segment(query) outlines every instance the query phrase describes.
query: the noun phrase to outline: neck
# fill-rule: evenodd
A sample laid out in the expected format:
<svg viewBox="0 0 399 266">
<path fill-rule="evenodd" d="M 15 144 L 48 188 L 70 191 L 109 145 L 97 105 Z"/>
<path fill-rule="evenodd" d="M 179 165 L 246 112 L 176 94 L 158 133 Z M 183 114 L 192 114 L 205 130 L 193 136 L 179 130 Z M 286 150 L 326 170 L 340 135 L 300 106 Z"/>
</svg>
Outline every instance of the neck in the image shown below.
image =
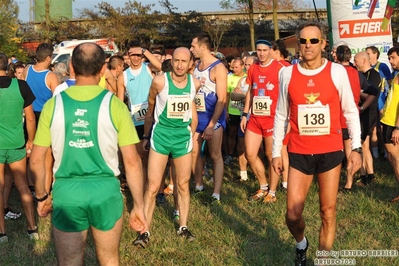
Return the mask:
<svg viewBox="0 0 399 266">
<path fill-rule="evenodd" d="M 183 86 L 184 85 L 185 87 L 185 82 L 187 78 L 187 74 L 183 74 L 185 75 L 179 77 L 177 76 L 172 72 L 171 73 L 171 77 L 173 81 L 175 84 L 175 85 L 179 86 Z"/>
<path fill-rule="evenodd" d="M 97 85 L 99 85 L 98 84 L 100 80 L 100 75 L 95 75 L 97 76 L 91 76 L 87 77 L 83 76 L 78 76 L 74 79 L 76 79 L 76 85 L 80 86 Z"/>
<path fill-rule="evenodd" d="M 321 67 L 324 63 L 324 59 L 323 58 L 319 58 L 313 61 L 306 61 L 302 60 L 300 63 L 302 67 L 306 69 L 313 70 Z"/>
<path fill-rule="evenodd" d="M 35 70 L 44 70 L 49 68 L 49 66 L 47 62 L 39 62 L 34 65 L 33 66 Z"/>
<path fill-rule="evenodd" d="M 7 74 L 5 70 L 0 70 L 0 76 L 7 76 Z"/>
<path fill-rule="evenodd" d="M 260 62 L 261 67 L 262 66 L 264 66 L 270 63 L 272 59 L 270 58 L 262 62 Z"/>
</svg>

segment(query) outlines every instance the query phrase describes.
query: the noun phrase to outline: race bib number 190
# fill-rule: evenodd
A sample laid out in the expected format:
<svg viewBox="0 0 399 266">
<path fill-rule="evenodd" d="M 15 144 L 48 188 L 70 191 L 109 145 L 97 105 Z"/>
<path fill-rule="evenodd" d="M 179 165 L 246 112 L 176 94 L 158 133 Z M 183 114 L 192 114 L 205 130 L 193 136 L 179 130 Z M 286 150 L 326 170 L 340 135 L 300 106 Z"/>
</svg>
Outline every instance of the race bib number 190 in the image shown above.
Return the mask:
<svg viewBox="0 0 399 266">
<path fill-rule="evenodd" d="M 298 106 L 298 127 L 300 135 L 325 135 L 330 134 L 330 114 L 329 105 L 303 104 Z"/>
<path fill-rule="evenodd" d="M 178 119 L 182 119 L 186 120 L 191 109 L 191 104 L 192 100 L 190 99 L 189 95 L 174 95 L 168 97 L 167 112 L 167 118 Z"/>
<path fill-rule="evenodd" d="M 147 101 L 145 102 L 140 104 L 132 105 L 131 110 L 132 116 L 134 117 L 135 121 L 140 122 L 145 120 L 145 116 L 148 109 L 148 103 Z"/>
</svg>

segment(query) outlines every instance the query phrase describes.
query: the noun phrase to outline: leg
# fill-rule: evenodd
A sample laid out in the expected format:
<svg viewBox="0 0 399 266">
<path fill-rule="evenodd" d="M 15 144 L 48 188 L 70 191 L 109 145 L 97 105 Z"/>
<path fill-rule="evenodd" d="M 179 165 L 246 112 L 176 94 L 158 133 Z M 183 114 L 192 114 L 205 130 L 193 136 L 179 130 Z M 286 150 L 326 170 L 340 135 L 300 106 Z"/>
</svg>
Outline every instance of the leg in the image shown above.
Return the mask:
<svg viewBox="0 0 399 266">
<path fill-rule="evenodd" d="M 319 241 L 319 250 L 324 251 L 322 250 L 329 251 L 332 249 L 336 231 L 336 205 L 339 182 L 340 172 L 341 168 L 341 164 L 326 172 L 318 174 L 319 191 L 320 209 L 320 214 L 322 221 L 320 232 Z"/>
<path fill-rule="evenodd" d="M 391 164 L 392 167 L 395 174 L 395 176 L 398 182 L 399 182 L 399 146 L 396 146 L 390 143 L 385 143 L 385 147 L 388 153 L 388 156 L 390 160 Z"/>
<path fill-rule="evenodd" d="M 349 156 L 350 154 L 352 149 L 351 148 L 351 139 L 346 139 L 348 140 L 344 140 L 344 147 L 345 155 L 348 162 Z M 348 170 L 347 173 L 347 178 L 346 183 L 344 187 L 348 189 L 351 189 L 353 184 L 354 179 L 354 175 L 352 175 Z"/>
<path fill-rule="evenodd" d="M 271 136 L 269 137 L 264 138 L 264 147 L 266 156 L 269 162 L 269 167 L 268 171 L 270 179 L 270 191 L 276 191 L 279 179 L 279 177 L 272 167 L 272 153 L 273 137 Z"/>
<path fill-rule="evenodd" d="M 135 145 L 138 153 L 139 153 L 140 157 L 142 161 L 143 172 L 144 180 L 147 180 L 147 171 L 148 159 L 149 153 L 143 149 L 142 144 L 143 140 L 139 140 L 141 141 L 139 143 Z"/>
<path fill-rule="evenodd" d="M 21 160 L 10 164 L 9 165 L 14 177 L 14 181 L 15 185 L 19 192 L 21 199 L 22 204 L 28 223 L 28 230 L 34 230 L 36 227 L 34 209 L 33 198 L 28 186 L 26 176 L 26 157 Z"/>
<path fill-rule="evenodd" d="M 246 130 L 245 135 L 245 154 L 248 161 L 254 173 L 258 180 L 260 185 L 266 185 L 267 181 L 265 173 L 265 168 L 262 161 L 261 160 L 258 155 L 259 148 L 262 142 L 262 136 L 253 132 L 249 130 Z"/>
<path fill-rule="evenodd" d="M 56 251 L 58 264 L 60 266 L 68 266 L 83 265 L 85 247 L 87 235 L 87 230 L 79 232 L 66 232 L 56 229 L 58 228 L 53 227 L 53 232 Z"/>
<path fill-rule="evenodd" d="M 245 155 L 245 142 L 244 137 L 238 137 L 237 148 L 238 157 L 239 167 L 240 171 L 247 171 L 247 164 L 248 162 Z"/>
<path fill-rule="evenodd" d="M 119 265 L 119 250 L 121 234 L 122 233 L 123 217 L 121 217 L 115 224 L 115 225 L 111 230 L 107 231 L 102 231 L 92 227 L 91 228 L 96 249 L 96 253 L 99 264 L 103 266 L 109 265 L 110 266 Z"/>
<path fill-rule="evenodd" d="M 187 226 L 187 224 L 190 202 L 190 196 L 189 185 L 191 168 L 192 154 L 187 154 L 175 159 L 173 159 L 175 168 L 176 178 L 176 184 L 178 188 L 178 199 L 180 215 L 180 219 L 179 222 L 180 226 Z"/>
<path fill-rule="evenodd" d="M 289 230 L 297 242 L 303 241 L 304 237 L 305 223 L 302 215 L 307 194 L 312 183 L 313 175 L 307 175 L 292 167 L 289 167 L 288 179 L 287 196 L 287 204 L 286 223 Z"/>
<path fill-rule="evenodd" d="M 214 131 L 213 137 L 209 140 L 208 141 L 208 146 L 210 155 L 213 161 L 214 166 L 214 193 L 220 195 L 221 188 L 224 174 L 224 164 L 221 150 L 221 146 L 223 133 L 223 128 L 221 127 Z"/>
<path fill-rule="evenodd" d="M 201 138 L 200 133 L 196 132 L 195 131 L 193 138 L 192 162 L 192 172 L 194 176 L 196 186 L 203 186 L 203 177 L 202 172 L 204 168 L 204 164 L 200 155 L 202 145 L 203 141 L 202 136 Z"/>
<path fill-rule="evenodd" d="M 363 164 L 365 168 L 366 173 L 369 174 L 374 174 L 373 161 L 373 157 L 370 148 L 370 136 L 367 136 L 367 137 L 363 144 L 362 143 L 363 159 Z"/>
<path fill-rule="evenodd" d="M 238 125 L 232 125 L 230 122 L 229 126 L 228 139 L 228 154 L 226 155 L 233 156 L 236 147 L 237 141 L 237 139 Z"/>
<path fill-rule="evenodd" d="M 4 185 L 3 198 L 4 208 L 5 210 L 8 206 L 8 201 L 11 193 L 13 180 L 12 173 L 9 167 L 9 165 L 5 164 L 3 174 L 4 172 Z"/>
<path fill-rule="evenodd" d="M 4 191 L 4 171 L 5 165 L 1 163 L 0 164 L 0 207 L 0 234 L 4 234 L 5 232 L 5 226 L 4 209 L 4 195 L 3 197 Z"/>
<path fill-rule="evenodd" d="M 160 154 L 151 149 L 149 153 L 148 164 L 148 169 L 151 169 L 150 173 L 148 173 L 148 183 L 147 187 L 145 191 L 144 200 L 144 209 L 148 224 L 149 229 L 151 224 L 154 209 L 155 207 L 155 201 L 157 193 L 161 184 L 164 173 L 168 159 L 167 155 Z"/>
</svg>

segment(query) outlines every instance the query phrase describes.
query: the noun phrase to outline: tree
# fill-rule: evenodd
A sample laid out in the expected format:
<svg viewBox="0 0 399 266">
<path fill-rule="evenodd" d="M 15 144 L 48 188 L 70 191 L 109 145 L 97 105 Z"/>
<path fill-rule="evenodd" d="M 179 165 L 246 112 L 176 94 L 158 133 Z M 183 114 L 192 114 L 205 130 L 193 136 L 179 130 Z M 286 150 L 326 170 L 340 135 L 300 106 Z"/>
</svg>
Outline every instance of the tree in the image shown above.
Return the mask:
<svg viewBox="0 0 399 266">
<path fill-rule="evenodd" d="M 230 29 L 232 25 L 231 21 L 224 21 L 220 19 L 217 17 L 209 19 L 205 19 L 204 24 L 204 31 L 208 33 L 212 40 L 214 49 L 214 52 L 218 52 L 217 51 L 221 43 L 223 37 L 226 32 Z"/>
</svg>

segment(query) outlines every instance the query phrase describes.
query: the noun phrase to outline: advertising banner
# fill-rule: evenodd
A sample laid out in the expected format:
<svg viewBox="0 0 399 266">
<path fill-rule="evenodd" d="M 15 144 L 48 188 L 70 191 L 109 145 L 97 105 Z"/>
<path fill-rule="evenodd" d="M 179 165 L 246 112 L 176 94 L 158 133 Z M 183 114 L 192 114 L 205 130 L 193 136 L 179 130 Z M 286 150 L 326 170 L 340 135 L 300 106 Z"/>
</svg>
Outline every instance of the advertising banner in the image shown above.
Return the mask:
<svg viewBox="0 0 399 266">
<path fill-rule="evenodd" d="M 331 0 L 329 6 L 329 11 L 331 24 L 333 43 L 341 41 L 346 42 L 352 51 L 352 55 L 364 50 L 369 46 L 376 46 L 380 51 L 380 57 L 379 61 L 385 62 L 390 66 L 387 56 L 387 52 L 393 45 L 390 19 L 387 20 L 385 13 L 387 2 L 393 0 Z"/>
</svg>

